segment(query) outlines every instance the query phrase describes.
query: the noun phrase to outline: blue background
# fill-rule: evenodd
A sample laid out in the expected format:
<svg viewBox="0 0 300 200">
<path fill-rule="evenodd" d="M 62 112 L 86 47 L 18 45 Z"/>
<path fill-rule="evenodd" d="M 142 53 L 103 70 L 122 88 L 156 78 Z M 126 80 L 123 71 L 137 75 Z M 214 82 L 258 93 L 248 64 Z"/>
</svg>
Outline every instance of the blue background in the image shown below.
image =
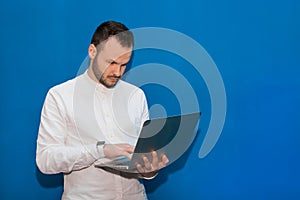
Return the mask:
<svg viewBox="0 0 300 200">
<path fill-rule="evenodd" d="M 1 50 L 0 61 L 1 77 L 0 82 L 1 94 L 1 137 L 0 144 L 1 162 L 0 199 L 60 199 L 62 188 L 62 175 L 42 175 L 36 167 L 35 160 L 36 139 L 41 108 L 47 91 L 51 87 L 75 76 L 86 54 L 92 33 L 101 22 L 111 19 L 123 22 L 130 28 L 152 26 L 174 29 L 191 37 L 203 46 L 215 62 L 223 78 L 227 95 L 227 114 L 226 121 L 221 137 L 212 152 L 203 159 L 198 159 L 198 152 L 209 124 L 210 108 L 209 96 L 201 77 L 193 77 L 190 81 L 200 85 L 201 89 L 199 96 L 203 113 L 199 129 L 199 134 L 191 147 L 177 163 L 161 171 L 160 176 L 146 183 L 149 199 L 300 199 L 300 193 L 300 111 L 300 28 L 300 3 L 295 0 L 262 0 L 243 1 L 231 0 L 227 1 L 217 0 L 183 1 L 159 0 L 149 1 L 69 1 L 54 0 L 50 2 L 13 0 L 0 2 L 0 38 Z M 164 63 L 155 57 L 147 56 L 139 58 L 135 55 L 136 62 L 145 63 L 150 61 L 172 65 L 183 61 L 174 62 L 175 56 L 165 55 Z M 156 94 L 150 89 L 146 92 L 150 105 L 157 100 L 150 97 Z"/>
</svg>

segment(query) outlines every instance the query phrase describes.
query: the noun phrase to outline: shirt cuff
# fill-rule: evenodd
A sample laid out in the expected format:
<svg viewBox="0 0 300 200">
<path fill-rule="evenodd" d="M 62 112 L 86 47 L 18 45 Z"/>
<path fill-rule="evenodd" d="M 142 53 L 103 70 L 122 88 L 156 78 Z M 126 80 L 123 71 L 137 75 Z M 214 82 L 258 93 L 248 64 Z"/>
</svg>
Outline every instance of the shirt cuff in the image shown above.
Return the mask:
<svg viewBox="0 0 300 200">
<path fill-rule="evenodd" d="M 87 148 L 93 157 L 97 160 L 105 157 L 104 154 L 103 148 L 104 146 L 104 142 L 103 144 L 99 144 L 99 142 L 95 143 L 97 144 L 91 144 L 87 146 Z"/>
<path fill-rule="evenodd" d="M 154 179 L 158 174 L 158 171 L 157 171 L 154 173 L 155 174 L 149 177 L 148 176 L 144 176 L 141 174 L 140 173 L 139 178 L 145 179 L 148 180 Z"/>
</svg>

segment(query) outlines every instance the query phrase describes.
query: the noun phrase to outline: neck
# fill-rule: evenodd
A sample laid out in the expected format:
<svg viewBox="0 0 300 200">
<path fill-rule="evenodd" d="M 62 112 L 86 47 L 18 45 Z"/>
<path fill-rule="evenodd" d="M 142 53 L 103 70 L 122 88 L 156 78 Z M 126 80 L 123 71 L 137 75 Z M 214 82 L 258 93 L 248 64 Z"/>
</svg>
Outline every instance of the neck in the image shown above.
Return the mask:
<svg viewBox="0 0 300 200">
<path fill-rule="evenodd" d="M 99 79 L 98 81 L 93 71 L 91 66 L 90 65 L 87 71 L 88 76 L 93 80 L 98 83 L 99 83 Z"/>
</svg>

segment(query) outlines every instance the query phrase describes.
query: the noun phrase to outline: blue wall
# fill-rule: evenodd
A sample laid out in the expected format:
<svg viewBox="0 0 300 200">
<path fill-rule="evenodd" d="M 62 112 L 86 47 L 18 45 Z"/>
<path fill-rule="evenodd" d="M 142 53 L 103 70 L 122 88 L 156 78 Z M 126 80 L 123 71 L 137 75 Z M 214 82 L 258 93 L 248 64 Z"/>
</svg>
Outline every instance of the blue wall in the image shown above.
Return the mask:
<svg viewBox="0 0 300 200">
<path fill-rule="evenodd" d="M 62 191 L 62 175 L 42 175 L 35 166 L 35 147 L 41 107 L 47 90 L 51 87 L 75 76 L 83 60 L 87 54 L 87 49 L 92 33 L 99 23 L 111 19 L 123 22 L 130 28 L 151 26 L 169 28 L 186 34 L 202 45 L 214 60 L 223 78 L 227 96 L 227 112 L 226 121 L 221 137 L 212 152 L 203 159 L 198 159 L 198 152 L 209 124 L 210 110 L 209 96 L 206 88 L 199 94 L 201 109 L 204 113 L 201 120 L 198 136 L 189 150 L 173 165 L 161 171 L 160 176 L 154 180 L 145 182 L 150 199 L 300 199 L 300 193 L 300 78 L 300 3 L 295 0 L 281 1 L 277 0 L 227 1 L 218 0 L 208 1 L 173 1 L 169 0 L 139 1 L 66 1 L 54 0 L 50 2 L 13 0 L 0 2 L 0 42 L 1 46 L 0 63 L 1 77 L 0 82 L 1 94 L 1 137 L 0 144 L 1 162 L 0 199 L 59 199 Z M 151 91 L 146 91 L 151 106 Z M 147 58 L 141 58 L 141 62 L 148 62 Z M 166 62 L 172 62 L 172 58 Z"/>
</svg>

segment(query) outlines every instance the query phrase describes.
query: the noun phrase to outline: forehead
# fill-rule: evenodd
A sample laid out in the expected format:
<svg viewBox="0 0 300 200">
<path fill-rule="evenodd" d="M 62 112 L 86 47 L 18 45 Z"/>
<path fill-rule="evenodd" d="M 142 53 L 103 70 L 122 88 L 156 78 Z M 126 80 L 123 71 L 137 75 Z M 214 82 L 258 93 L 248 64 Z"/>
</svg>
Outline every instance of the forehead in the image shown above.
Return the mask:
<svg viewBox="0 0 300 200">
<path fill-rule="evenodd" d="M 132 52 L 132 48 L 128 47 L 123 47 L 115 37 L 110 37 L 104 44 L 101 49 L 100 52 L 105 59 L 118 60 L 122 59 L 123 60 L 130 59 L 131 54 Z"/>
</svg>

